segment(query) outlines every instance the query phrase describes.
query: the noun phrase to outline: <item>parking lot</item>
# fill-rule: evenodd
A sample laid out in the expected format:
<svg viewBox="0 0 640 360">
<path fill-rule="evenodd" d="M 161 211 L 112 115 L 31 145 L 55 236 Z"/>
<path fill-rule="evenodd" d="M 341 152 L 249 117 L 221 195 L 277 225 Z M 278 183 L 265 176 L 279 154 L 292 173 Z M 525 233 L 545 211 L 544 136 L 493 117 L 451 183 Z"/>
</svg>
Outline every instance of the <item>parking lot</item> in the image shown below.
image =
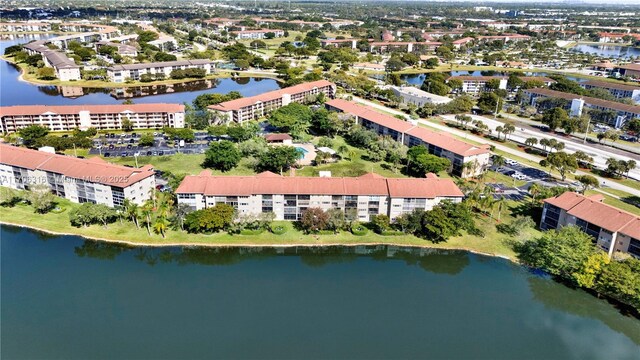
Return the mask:
<svg viewBox="0 0 640 360">
<path fill-rule="evenodd" d="M 138 155 L 139 156 L 155 156 L 172 155 L 177 153 L 190 154 L 196 154 L 203 153 L 208 149 L 210 142 L 220 140 L 210 135 L 206 132 L 195 132 L 195 141 L 191 142 L 185 142 L 180 139 L 176 138 L 171 139 L 161 132 L 153 133 L 154 137 L 154 146 L 140 146 L 139 143 L 142 134 L 133 132 L 131 133 L 116 134 L 112 133 L 103 135 L 98 138 L 94 139 L 94 146 L 89 150 L 89 154 L 94 155 L 101 155 L 105 157 L 126 157 Z"/>
</svg>

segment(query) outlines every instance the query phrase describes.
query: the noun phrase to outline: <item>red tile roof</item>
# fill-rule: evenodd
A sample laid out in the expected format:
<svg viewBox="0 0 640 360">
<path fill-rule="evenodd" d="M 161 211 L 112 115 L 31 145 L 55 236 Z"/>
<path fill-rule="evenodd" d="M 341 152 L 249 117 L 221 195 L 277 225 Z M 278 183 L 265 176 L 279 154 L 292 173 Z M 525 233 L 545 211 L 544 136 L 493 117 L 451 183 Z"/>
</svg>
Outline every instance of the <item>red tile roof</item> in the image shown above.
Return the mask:
<svg viewBox="0 0 640 360">
<path fill-rule="evenodd" d="M 268 142 L 279 141 L 288 140 L 292 140 L 292 138 L 289 134 L 283 133 L 272 133 L 274 134 L 269 134 L 265 135 L 265 140 Z"/>
<path fill-rule="evenodd" d="M 0 144 L 0 163 L 32 170 L 39 170 L 52 172 L 64 175 L 71 178 L 97 183 L 124 188 L 150 176 L 154 176 L 153 167 L 147 166 L 140 168 L 132 168 L 108 163 L 91 159 L 81 159 L 73 157 L 55 154 L 8 145 Z"/>
<path fill-rule="evenodd" d="M 489 152 L 488 148 L 476 146 L 457 139 L 448 135 L 449 134 L 435 132 L 400 119 L 384 114 L 378 112 L 359 104 L 341 99 L 333 99 L 326 102 L 329 106 L 354 115 L 386 127 L 405 134 L 418 138 L 424 142 L 435 145 L 450 152 L 463 156 L 470 156 Z"/>
<path fill-rule="evenodd" d="M 202 174 L 197 176 L 186 176 L 175 193 L 187 193 L 202 194 L 210 196 L 246 196 L 262 194 L 313 195 L 364 195 L 421 198 L 452 197 L 463 197 L 463 194 L 451 179 L 427 178 L 388 179 L 375 174 L 369 174 L 353 178 L 309 177 L 301 177 L 281 176 L 268 172 L 266 177 L 264 173 L 254 176 L 215 176 Z"/>
<path fill-rule="evenodd" d="M 127 111 L 135 113 L 151 113 L 166 112 L 173 113 L 184 112 L 185 108 L 183 104 L 154 103 L 148 104 L 137 104 L 125 105 L 121 104 L 103 105 L 62 105 L 58 106 L 40 105 L 30 105 L 8 106 L 0 107 L 0 116 L 33 115 L 39 115 L 47 113 L 64 114 L 77 114 L 82 111 L 88 111 L 91 113 L 100 113 L 104 114 L 119 113 Z"/>
<path fill-rule="evenodd" d="M 568 214 L 612 232 L 619 232 L 640 240 L 640 217 L 601 202 L 601 199 L 588 197 L 572 192 L 566 192 L 558 196 L 550 198 L 544 200 L 544 202 L 555 206 L 567 211 Z"/>
<path fill-rule="evenodd" d="M 207 108 L 218 111 L 226 111 L 239 110 L 245 107 L 261 102 L 271 101 L 280 98 L 287 93 L 291 95 L 311 90 L 314 88 L 335 87 L 334 83 L 324 80 L 320 80 L 318 81 L 310 82 L 297 85 L 278 90 L 268 92 L 255 96 L 237 99 L 210 106 Z"/>
</svg>

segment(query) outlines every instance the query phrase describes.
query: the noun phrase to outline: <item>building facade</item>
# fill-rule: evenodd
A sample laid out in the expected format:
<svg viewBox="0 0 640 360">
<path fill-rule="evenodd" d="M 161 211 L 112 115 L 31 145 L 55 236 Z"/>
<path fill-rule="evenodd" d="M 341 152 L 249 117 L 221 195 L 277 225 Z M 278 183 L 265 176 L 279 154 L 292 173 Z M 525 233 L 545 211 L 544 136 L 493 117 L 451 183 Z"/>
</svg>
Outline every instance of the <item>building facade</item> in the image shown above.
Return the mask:
<svg viewBox="0 0 640 360">
<path fill-rule="evenodd" d="M 585 108 L 586 109 L 605 111 L 612 111 L 616 115 L 606 120 L 607 124 L 616 128 L 621 128 L 628 121 L 635 118 L 640 118 L 640 105 L 629 105 L 613 101 L 605 100 L 552 90 L 544 88 L 535 88 L 533 89 L 527 89 L 523 91 L 522 103 L 528 105 L 539 107 L 538 104 L 541 99 L 554 98 L 563 99 L 567 100 L 567 104 L 566 108 L 570 111 L 570 116 L 581 116 Z"/>
<path fill-rule="evenodd" d="M 555 229 L 570 225 L 577 226 L 592 237 L 595 245 L 607 253 L 610 257 L 619 252 L 626 253 L 640 259 L 640 217 L 603 203 L 604 197 L 600 195 L 586 196 L 571 192 L 566 192 L 561 195 L 544 200 L 544 206 L 540 226 L 542 230 Z"/>
<path fill-rule="evenodd" d="M 499 84 L 498 89 L 507 89 L 508 77 L 504 76 L 452 76 L 447 79 L 447 82 L 454 79 L 462 81 L 462 92 L 473 94 L 477 94 L 489 90 L 486 85 L 493 80 L 498 80 Z M 538 81 L 542 83 L 546 86 L 548 86 L 555 82 L 553 79 L 541 76 L 534 76 L 532 77 L 519 77 L 523 82 L 534 81 Z"/>
<path fill-rule="evenodd" d="M 211 60 L 203 59 L 195 59 L 193 60 L 184 60 L 164 62 L 118 65 L 116 65 L 107 68 L 107 76 L 110 82 L 124 82 L 129 79 L 134 80 L 139 80 L 142 74 L 147 74 L 156 75 L 160 74 L 169 79 L 173 70 L 181 70 L 197 68 L 198 69 L 204 69 L 206 74 L 211 74 L 215 69 L 215 65 Z"/>
<path fill-rule="evenodd" d="M 489 165 L 490 153 L 489 146 L 476 146 L 457 139 L 445 134 L 431 131 L 412 122 L 401 120 L 391 116 L 379 113 L 361 105 L 341 99 L 333 99 L 324 104 L 329 110 L 343 112 L 349 114 L 355 118 L 356 123 L 375 132 L 381 136 L 387 136 L 410 147 L 413 146 L 424 145 L 431 154 L 449 159 L 452 165 L 450 172 L 455 175 L 462 177 L 472 177 L 483 173 Z"/>
<path fill-rule="evenodd" d="M 594 89 L 603 89 L 607 91 L 614 97 L 617 99 L 630 98 L 636 102 L 636 103 L 640 103 L 640 86 L 636 86 L 616 83 L 605 81 L 589 80 L 584 82 L 580 83 L 580 86 L 587 90 Z"/>
<path fill-rule="evenodd" d="M 149 197 L 149 192 L 156 187 L 154 169 L 149 165 L 139 168 L 133 168 L 111 164 L 97 157 L 89 159 L 83 159 L 23 148 L 0 144 L 0 186 L 21 190 L 29 190 L 37 186 L 46 185 L 56 195 L 77 203 L 87 202 L 106 205 L 111 207 L 122 206 L 125 199 L 140 205 Z"/>
<path fill-rule="evenodd" d="M 76 128 L 83 130 L 90 128 L 95 128 L 99 130 L 116 130 L 122 128 L 122 120 L 127 119 L 133 123 L 134 129 L 163 128 L 161 127 L 183 128 L 184 124 L 185 109 L 183 104 L 140 104 L 118 105 L 81 105 L 59 106 L 32 105 L 0 107 L 0 130 L 3 134 L 15 132 L 27 126 L 38 125 L 46 127 L 51 131 L 70 131 Z"/>
<path fill-rule="evenodd" d="M 231 121 L 239 123 L 260 118 L 279 108 L 287 105 L 293 102 L 302 103 L 306 102 L 310 97 L 314 97 L 322 93 L 328 98 L 334 98 L 336 90 L 336 85 L 326 80 L 319 80 L 265 93 L 255 96 L 237 99 L 210 106 L 208 107 L 209 111 L 214 112 L 216 117 L 226 122 Z"/>
<path fill-rule="evenodd" d="M 66 54 L 60 51 L 52 50 L 45 46 L 45 41 L 38 40 L 24 45 L 24 48 L 27 53 L 31 55 L 40 55 L 45 65 L 54 69 L 57 78 L 63 81 L 76 81 L 81 80 L 80 66 L 78 65 L 72 60 L 66 56 Z"/>
<path fill-rule="evenodd" d="M 394 220 L 400 215 L 411 212 L 415 209 L 429 210 L 444 200 L 460 202 L 464 195 L 451 179 L 441 179 L 432 174 L 423 179 L 409 178 L 388 179 L 372 173 L 358 177 L 348 178 L 281 176 L 270 172 L 266 172 L 253 176 L 213 176 L 206 171 L 199 175 L 186 177 L 176 191 L 179 204 L 186 204 L 193 210 L 200 210 L 222 203 L 232 205 L 240 215 L 255 215 L 273 211 L 276 220 L 300 220 L 305 208 L 316 207 L 326 210 L 339 208 L 344 211 L 357 211 L 359 221 L 370 221 L 371 216 L 383 214 Z"/>
<path fill-rule="evenodd" d="M 258 30 L 254 30 L 232 31 L 231 33 L 236 35 L 236 39 L 241 40 L 252 39 L 250 40 L 261 39 L 265 39 L 267 33 L 273 33 L 275 38 L 284 37 L 284 31 L 277 29 L 260 29 Z"/>
</svg>

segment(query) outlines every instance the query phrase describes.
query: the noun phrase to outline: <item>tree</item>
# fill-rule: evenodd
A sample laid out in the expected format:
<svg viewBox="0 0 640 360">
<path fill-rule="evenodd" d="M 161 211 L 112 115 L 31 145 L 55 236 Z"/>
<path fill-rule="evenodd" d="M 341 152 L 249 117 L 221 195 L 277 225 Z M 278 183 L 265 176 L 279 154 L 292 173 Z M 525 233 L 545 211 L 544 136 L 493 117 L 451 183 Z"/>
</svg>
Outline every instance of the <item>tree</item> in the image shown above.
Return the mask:
<svg viewBox="0 0 640 360">
<path fill-rule="evenodd" d="M 390 220 L 388 216 L 383 214 L 377 214 L 379 215 L 375 215 L 371 216 L 371 220 L 370 221 L 373 228 L 375 232 L 381 234 L 389 229 L 390 225 Z"/>
<path fill-rule="evenodd" d="M 599 181 L 594 177 L 590 175 L 579 175 L 574 178 L 582 185 L 582 194 L 586 194 L 584 193 L 591 188 L 597 188 L 599 185 Z"/>
<path fill-rule="evenodd" d="M 37 141 L 45 137 L 49 132 L 48 128 L 38 125 L 31 125 L 24 128 L 20 129 L 18 133 L 23 140 L 23 144 L 28 147 L 33 147 Z"/>
<path fill-rule="evenodd" d="M 525 140 L 525 145 L 532 148 L 537 144 L 538 144 L 538 139 L 534 137 L 530 137 Z"/>
<path fill-rule="evenodd" d="M 223 171 L 228 171 L 237 166 L 241 158 L 241 155 L 234 143 L 224 140 L 225 141 L 213 142 L 211 143 L 209 149 L 206 151 L 203 166 Z"/>
<path fill-rule="evenodd" d="M 432 210 L 425 212 L 421 221 L 422 229 L 418 231 L 426 238 L 436 243 L 448 240 L 450 237 L 460 235 L 461 231 L 465 230 L 469 231 L 476 228 L 473 221 L 473 217 L 470 207 L 464 203 L 458 203 L 444 202 L 434 207 Z"/>
<path fill-rule="evenodd" d="M 51 190 L 48 185 L 44 184 L 36 184 L 31 186 L 26 196 L 27 201 L 31 204 L 37 214 L 38 213 L 43 214 L 49 211 L 55 204 L 56 197 L 51 193 Z"/>
<path fill-rule="evenodd" d="M 217 203 L 215 206 L 201 210 L 194 211 L 186 215 L 184 223 L 188 231 L 194 233 L 203 232 L 207 233 L 216 232 L 225 229 L 232 223 L 235 211 L 235 209 L 230 205 L 222 203 Z"/>
<path fill-rule="evenodd" d="M 167 231 L 170 224 L 166 217 L 162 216 L 158 216 L 155 221 L 153 227 L 153 229 L 156 234 L 160 234 L 164 239 L 165 237 L 166 231 Z"/>
<path fill-rule="evenodd" d="M 51 67 L 44 67 L 37 70 L 37 74 L 39 79 L 46 80 L 51 80 L 56 78 L 55 70 Z"/>
<path fill-rule="evenodd" d="M 184 222 L 185 218 L 190 211 L 190 206 L 186 204 L 182 203 L 179 203 L 175 206 L 174 211 L 174 215 L 176 220 L 177 220 L 181 230 L 184 230 Z"/>
<path fill-rule="evenodd" d="M 271 113 L 269 119 L 269 123 L 273 126 L 277 127 L 280 131 L 287 132 L 291 132 L 292 136 L 301 135 L 306 132 L 311 123 L 313 114 L 310 108 L 304 105 L 297 103 L 292 103 L 282 107 Z"/>
<path fill-rule="evenodd" d="M 327 229 L 329 216 L 320 208 L 315 207 L 311 207 L 306 209 L 302 212 L 301 217 L 300 223 L 303 228 L 307 233 L 311 233 Z"/>
<path fill-rule="evenodd" d="M 144 223 L 147 230 L 148 235 L 151 235 L 150 227 L 151 223 L 151 214 L 153 213 L 154 205 L 151 201 L 146 201 L 141 208 L 140 213 L 142 217 Z"/>
<path fill-rule="evenodd" d="M 499 112 L 502 106 L 502 100 L 499 96 L 494 93 L 490 92 L 482 93 L 478 99 L 477 104 L 478 108 L 484 113 L 488 114 L 496 112 Z"/>
<path fill-rule="evenodd" d="M 544 112 L 541 122 L 549 127 L 550 131 L 554 131 L 559 128 L 569 120 L 569 117 L 565 109 L 560 108 L 553 108 Z"/>
<path fill-rule="evenodd" d="M 138 145 L 145 147 L 154 145 L 155 141 L 154 137 L 152 133 L 144 133 L 140 138 L 138 143 L 140 144 Z"/>
<path fill-rule="evenodd" d="M 128 132 L 133 130 L 134 126 L 133 122 L 127 117 L 123 117 L 121 121 L 121 126 L 122 130 Z"/>
<path fill-rule="evenodd" d="M 346 224 L 345 213 L 341 209 L 337 208 L 333 208 L 326 211 L 327 217 L 327 228 L 333 230 L 335 234 L 341 229 L 345 228 Z"/>
<path fill-rule="evenodd" d="M 129 219 L 133 222 L 137 229 L 139 228 L 138 219 L 139 216 L 138 211 L 138 205 L 132 202 L 128 199 L 125 199 L 123 205 L 123 210 Z"/>
<path fill-rule="evenodd" d="M 258 168 L 263 171 L 269 171 L 278 172 L 281 174 L 295 164 L 300 156 L 300 154 L 296 148 L 291 146 L 277 146 L 275 147 L 271 147 L 259 157 Z"/>
<path fill-rule="evenodd" d="M 447 85 L 453 90 L 461 90 L 463 87 L 463 81 L 459 79 L 454 79 L 456 78 L 448 80 Z"/>
<path fill-rule="evenodd" d="M 556 152 L 549 154 L 546 160 L 548 164 L 551 168 L 556 169 L 560 174 L 563 182 L 566 178 L 567 172 L 572 173 L 576 170 L 578 166 L 576 158 L 572 155 L 565 152 Z"/>
<path fill-rule="evenodd" d="M 450 160 L 448 159 L 429 154 L 427 149 L 423 145 L 411 147 L 407 152 L 408 168 L 409 172 L 418 177 L 423 177 L 428 173 L 437 173 L 449 168 L 451 164 Z"/>
<path fill-rule="evenodd" d="M 407 67 L 407 66 L 408 65 L 398 58 L 392 57 L 387 62 L 385 66 L 385 71 L 388 72 L 394 72 L 399 71 Z"/>
</svg>

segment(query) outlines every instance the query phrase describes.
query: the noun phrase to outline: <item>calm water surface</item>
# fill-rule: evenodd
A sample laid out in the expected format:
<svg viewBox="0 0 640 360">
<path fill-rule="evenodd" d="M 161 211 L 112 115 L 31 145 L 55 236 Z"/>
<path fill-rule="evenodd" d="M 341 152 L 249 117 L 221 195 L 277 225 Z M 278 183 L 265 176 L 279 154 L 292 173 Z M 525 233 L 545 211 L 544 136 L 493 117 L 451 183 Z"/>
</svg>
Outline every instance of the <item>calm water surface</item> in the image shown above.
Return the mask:
<svg viewBox="0 0 640 360">
<path fill-rule="evenodd" d="M 506 261 L 460 252 L 404 250 L 394 247 L 374 247 L 310 249 L 202 249 L 194 248 L 136 249 L 83 240 L 73 236 L 48 236 L 12 227 L 0 228 L 2 293 L 1 324 L 2 359 L 45 358 L 49 359 L 168 358 L 194 359 L 227 358 L 270 358 L 274 359 L 401 358 L 572 359 L 637 359 L 640 354 L 640 321 L 624 316 L 606 302 L 535 275 Z"/>
<path fill-rule="evenodd" d="M 221 79 L 196 81 L 188 83 L 166 86 L 159 85 L 130 88 L 87 88 L 67 86 L 39 86 L 18 80 L 19 70 L 12 64 L 0 59 L 0 106 L 21 105 L 71 105 L 94 104 L 116 104 L 121 103 L 126 99 L 131 99 L 136 103 L 181 103 L 193 101 L 196 96 L 205 93 L 227 93 L 231 91 L 238 91 L 245 96 L 251 96 L 280 88 L 279 83 L 272 79 L 254 78 Z M 34 35 L 23 37 L 0 41 L 0 53 L 4 55 L 4 49 L 9 46 L 26 42 L 46 37 L 39 35 Z"/>
<path fill-rule="evenodd" d="M 640 48 L 636 47 L 626 46 L 604 45 L 588 44 L 579 44 L 571 48 L 571 51 L 575 51 L 597 55 L 605 57 L 621 58 L 638 57 L 640 56 Z"/>
</svg>

